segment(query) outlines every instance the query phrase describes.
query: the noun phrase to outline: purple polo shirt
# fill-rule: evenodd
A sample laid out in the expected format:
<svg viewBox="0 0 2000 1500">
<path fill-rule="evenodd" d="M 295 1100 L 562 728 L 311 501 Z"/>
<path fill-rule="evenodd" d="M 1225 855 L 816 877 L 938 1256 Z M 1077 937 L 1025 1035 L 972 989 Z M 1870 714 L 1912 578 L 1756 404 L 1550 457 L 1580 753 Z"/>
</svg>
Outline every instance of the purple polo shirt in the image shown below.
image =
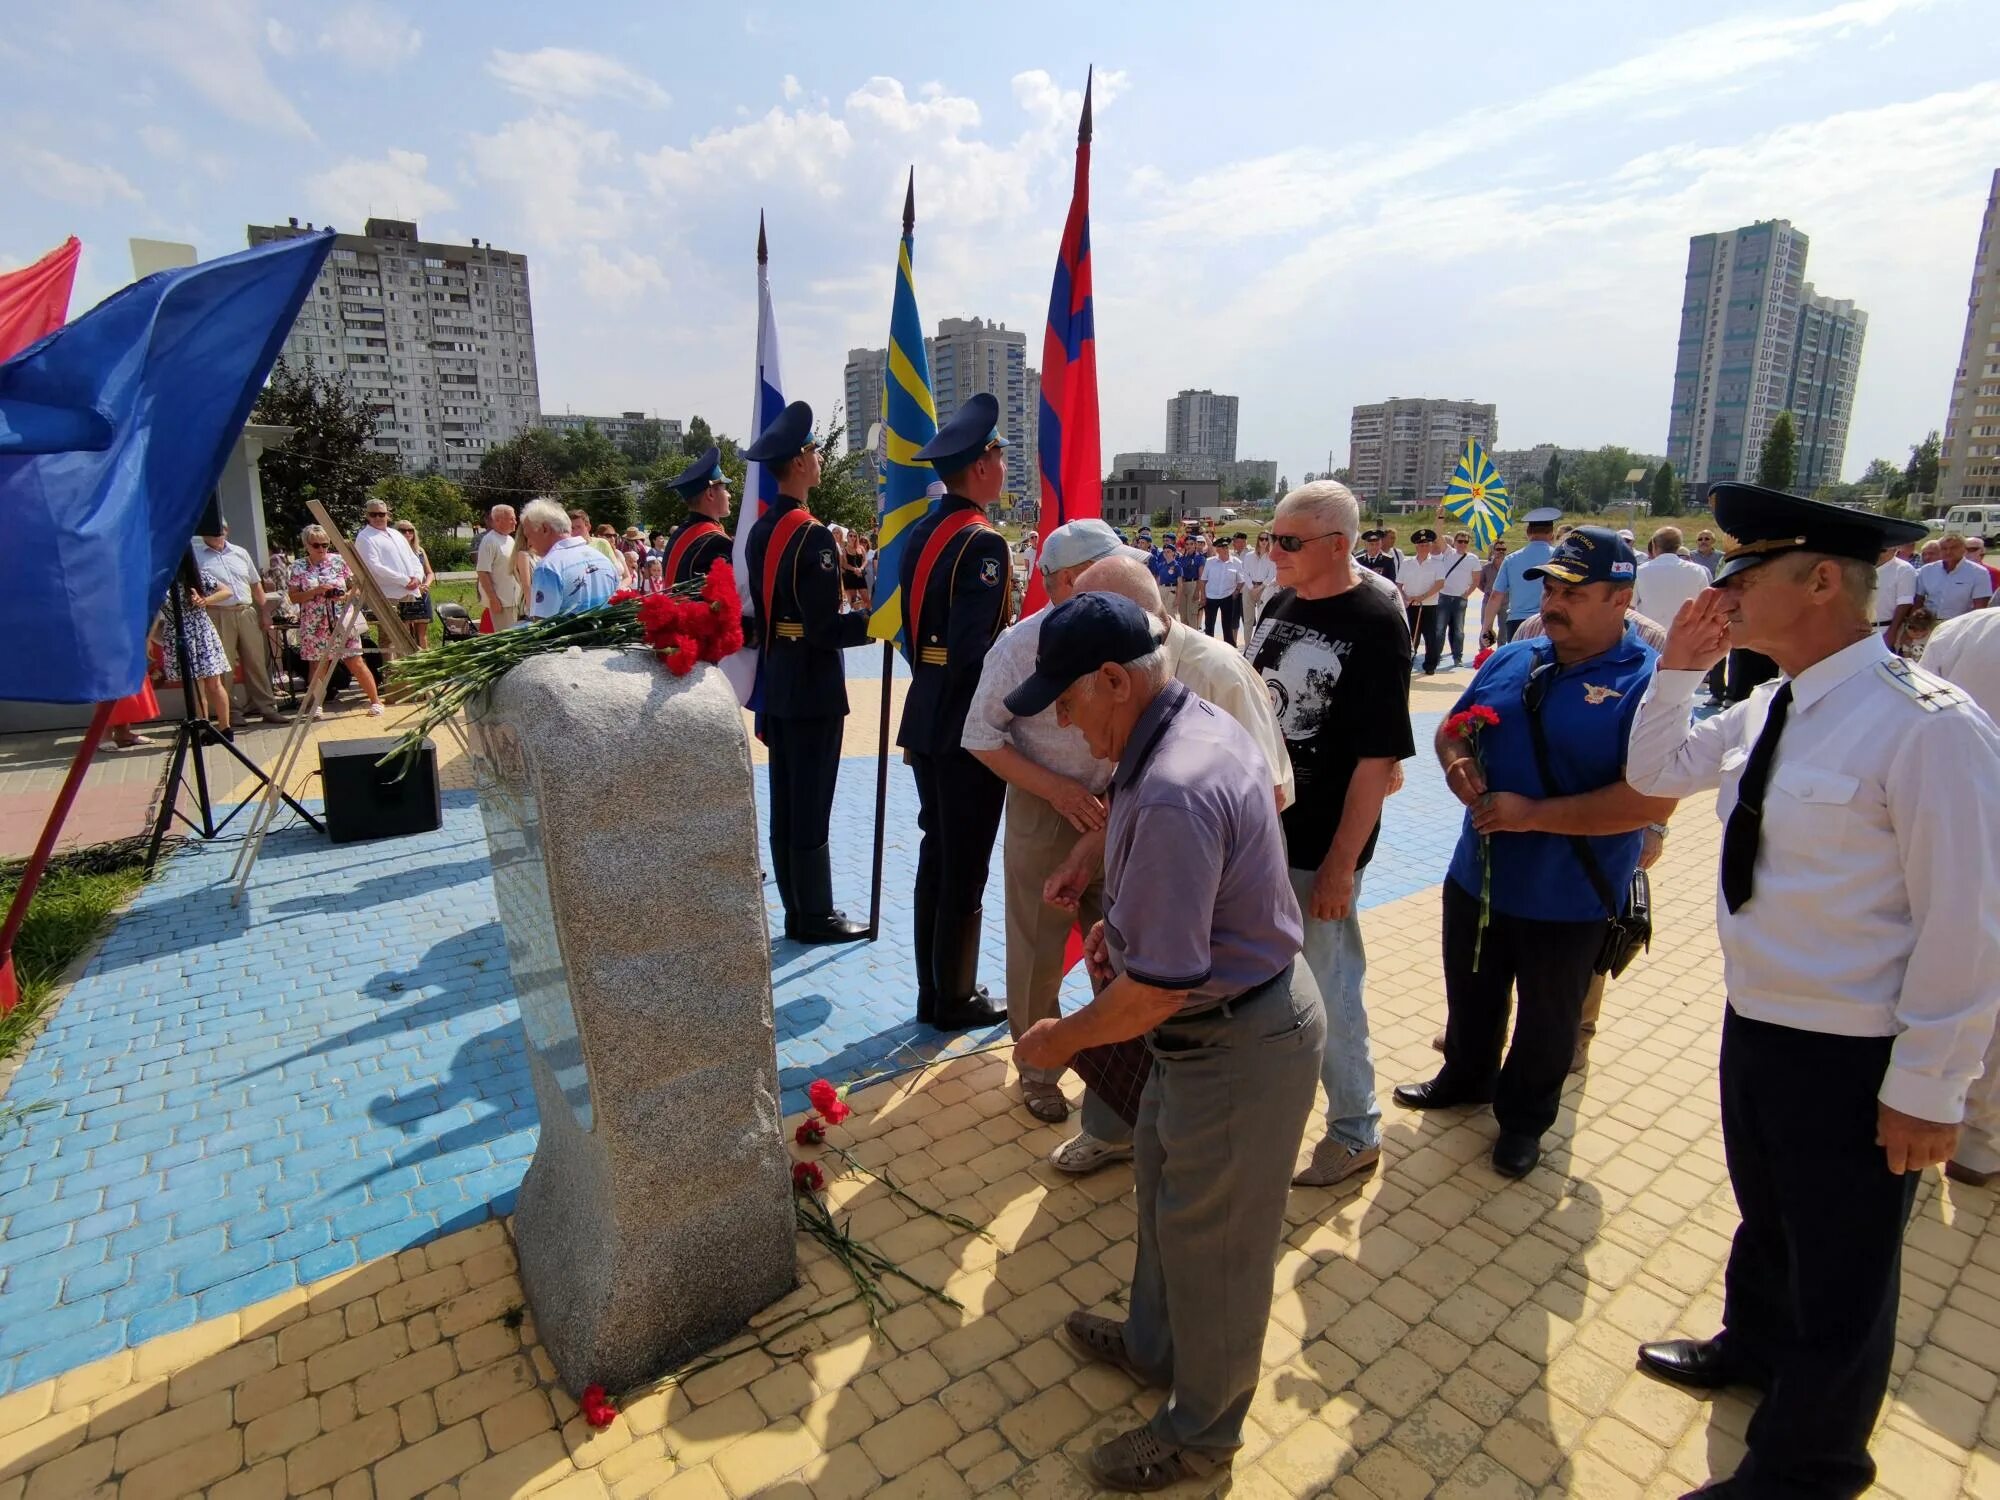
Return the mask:
<svg viewBox="0 0 2000 1500">
<path fill-rule="evenodd" d="M 1262 750 L 1231 717 L 1171 680 L 1137 722 L 1111 783 L 1105 859 L 1105 932 L 1113 971 L 1162 989 L 1187 990 L 1182 1013 L 1205 1010 L 1274 979 L 1300 954 L 1303 934 L 1301 913 L 1288 876 L 1284 839 Z"/>
</svg>

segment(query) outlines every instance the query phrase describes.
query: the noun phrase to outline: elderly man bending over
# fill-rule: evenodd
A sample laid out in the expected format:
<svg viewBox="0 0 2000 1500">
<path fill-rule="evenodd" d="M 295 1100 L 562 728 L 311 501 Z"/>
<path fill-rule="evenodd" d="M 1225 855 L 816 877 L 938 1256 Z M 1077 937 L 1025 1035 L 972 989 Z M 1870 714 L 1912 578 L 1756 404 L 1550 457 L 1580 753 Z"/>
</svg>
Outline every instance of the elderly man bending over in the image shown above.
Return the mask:
<svg viewBox="0 0 2000 1500">
<path fill-rule="evenodd" d="M 1099 993 L 1075 1014 L 1036 1021 L 1015 1048 L 1024 1065 L 1059 1069 L 1081 1049 L 1145 1037 L 1154 1062 L 1138 1108 L 1135 1160 L 1138 1247 L 1127 1320 L 1072 1312 L 1065 1332 L 1084 1354 L 1170 1392 L 1151 1421 L 1096 1448 L 1089 1463 L 1099 1485 L 1123 1491 L 1153 1491 L 1231 1462 L 1257 1384 L 1292 1165 L 1313 1103 L 1326 1025 L 1310 972 L 1299 963 L 1302 927 L 1266 766 L 1243 728 L 1168 675 L 1164 628 L 1128 599 L 1085 592 L 1052 612 L 1042 629 L 1035 674 L 1006 700 L 1023 717 L 1057 706 L 1059 719 L 1080 729 L 1097 758 L 1115 762 L 1105 846 L 1105 917 L 1086 935 L 1085 956 Z"/>
</svg>

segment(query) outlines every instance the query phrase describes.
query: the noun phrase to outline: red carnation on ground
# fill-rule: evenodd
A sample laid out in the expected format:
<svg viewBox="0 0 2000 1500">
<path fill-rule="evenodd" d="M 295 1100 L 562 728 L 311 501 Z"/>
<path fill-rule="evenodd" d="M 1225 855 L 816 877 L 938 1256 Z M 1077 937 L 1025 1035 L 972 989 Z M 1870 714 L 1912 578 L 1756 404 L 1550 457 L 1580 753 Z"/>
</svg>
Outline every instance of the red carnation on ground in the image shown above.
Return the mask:
<svg viewBox="0 0 2000 1500">
<path fill-rule="evenodd" d="M 795 1132 L 795 1142 L 801 1146 L 815 1146 L 825 1142 L 825 1126 L 819 1118 L 811 1117 L 800 1123 Z"/>
<path fill-rule="evenodd" d="M 618 1410 L 610 1403 L 605 1388 L 597 1383 L 586 1387 L 579 1399 L 582 1414 L 590 1427 L 600 1429 L 610 1426 L 616 1419 Z"/>
<path fill-rule="evenodd" d="M 840 1103 L 838 1092 L 830 1082 L 823 1078 L 815 1080 L 808 1086 L 807 1093 L 809 1100 L 815 1109 L 824 1114 L 829 1106 Z"/>
<path fill-rule="evenodd" d="M 843 1101 L 836 1099 L 820 1111 L 828 1125 L 838 1125 L 848 1118 L 853 1112 L 852 1108 Z"/>
<path fill-rule="evenodd" d="M 824 1188 L 824 1174 L 816 1162 L 796 1162 L 792 1169 L 792 1180 L 795 1191 L 803 1193 L 815 1193 Z"/>
</svg>

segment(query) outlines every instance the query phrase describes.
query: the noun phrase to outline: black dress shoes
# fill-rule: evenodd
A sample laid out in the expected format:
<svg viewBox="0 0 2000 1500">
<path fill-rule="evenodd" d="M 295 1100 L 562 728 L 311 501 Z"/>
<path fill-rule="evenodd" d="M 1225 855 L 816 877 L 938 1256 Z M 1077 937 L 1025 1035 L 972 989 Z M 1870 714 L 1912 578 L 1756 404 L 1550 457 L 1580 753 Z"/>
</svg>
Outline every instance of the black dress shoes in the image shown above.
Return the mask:
<svg viewBox="0 0 2000 1500">
<path fill-rule="evenodd" d="M 1491 1100 L 1490 1094 L 1448 1086 L 1444 1081 L 1442 1074 L 1430 1081 L 1396 1086 L 1392 1093 L 1398 1104 L 1414 1109 L 1435 1109 L 1489 1104 Z"/>
<path fill-rule="evenodd" d="M 939 1031 L 952 1032 L 987 1028 L 1008 1022 L 1008 1014 L 1004 1005 L 996 1006 L 985 986 L 976 986 L 971 996 L 961 1002 L 937 1004 L 930 1018 L 923 1017 L 920 1010 L 920 1020 L 926 1019 Z"/>
<path fill-rule="evenodd" d="M 839 944 L 861 940 L 867 936 L 867 924 L 848 920 L 843 913 L 835 911 L 822 916 L 787 920 L 785 934 L 788 939 L 807 945 Z"/>
<path fill-rule="evenodd" d="M 1759 1372 L 1731 1355 L 1720 1338 L 1707 1340 L 1673 1339 L 1641 1344 L 1638 1350 L 1638 1365 L 1642 1370 L 1673 1383 L 1698 1390 L 1709 1390 L 1738 1385 L 1762 1389 L 1765 1383 Z"/>
<path fill-rule="evenodd" d="M 1538 1136 L 1502 1131 L 1493 1149 L 1491 1158 L 1494 1169 L 1505 1177 L 1516 1179 L 1524 1177 L 1538 1165 L 1541 1159 L 1540 1141 Z"/>
</svg>

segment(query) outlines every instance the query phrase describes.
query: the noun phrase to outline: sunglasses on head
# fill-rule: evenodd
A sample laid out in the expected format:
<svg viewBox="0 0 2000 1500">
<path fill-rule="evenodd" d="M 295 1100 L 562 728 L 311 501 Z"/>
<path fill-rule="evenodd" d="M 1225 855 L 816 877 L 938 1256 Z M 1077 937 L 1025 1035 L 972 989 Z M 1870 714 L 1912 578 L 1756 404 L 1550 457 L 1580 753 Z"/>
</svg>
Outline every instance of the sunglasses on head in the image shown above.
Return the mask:
<svg viewBox="0 0 2000 1500">
<path fill-rule="evenodd" d="M 1308 536 L 1285 534 L 1266 533 L 1275 546 L 1288 553 L 1298 553 L 1308 543 L 1340 534 L 1339 532 L 1329 532 Z"/>
</svg>

